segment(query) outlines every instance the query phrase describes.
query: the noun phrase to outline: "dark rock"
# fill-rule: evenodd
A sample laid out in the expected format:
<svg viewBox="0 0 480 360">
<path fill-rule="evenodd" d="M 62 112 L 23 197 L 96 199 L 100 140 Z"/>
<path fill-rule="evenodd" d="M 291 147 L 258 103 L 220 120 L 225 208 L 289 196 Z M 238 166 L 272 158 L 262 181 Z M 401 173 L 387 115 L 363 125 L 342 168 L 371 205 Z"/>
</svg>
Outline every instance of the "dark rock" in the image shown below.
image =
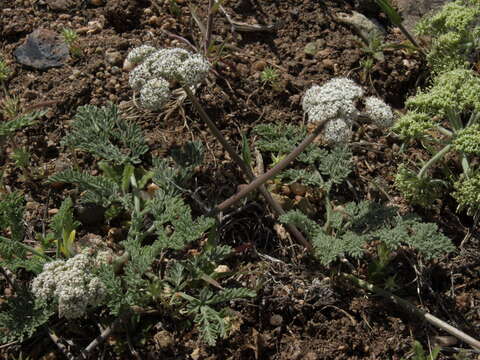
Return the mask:
<svg viewBox="0 0 480 360">
<path fill-rule="evenodd" d="M 71 10 L 76 8 L 79 7 L 81 0 L 46 0 L 45 2 L 51 10 L 58 11 L 62 11 Z"/>
<path fill-rule="evenodd" d="M 14 54 L 18 62 L 22 64 L 36 69 L 43 70 L 54 67 L 58 67 L 62 66 L 69 55 L 69 50 L 68 46 L 58 34 L 52 31 L 45 29 L 38 29 L 27 36 L 26 41 L 15 50 Z"/>
<path fill-rule="evenodd" d="M 92 225 L 100 224 L 104 221 L 105 213 L 105 208 L 99 205 L 91 203 L 83 204 L 76 207 L 76 214 L 78 219 L 82 224 L 87 226 Z"/>
</svg>

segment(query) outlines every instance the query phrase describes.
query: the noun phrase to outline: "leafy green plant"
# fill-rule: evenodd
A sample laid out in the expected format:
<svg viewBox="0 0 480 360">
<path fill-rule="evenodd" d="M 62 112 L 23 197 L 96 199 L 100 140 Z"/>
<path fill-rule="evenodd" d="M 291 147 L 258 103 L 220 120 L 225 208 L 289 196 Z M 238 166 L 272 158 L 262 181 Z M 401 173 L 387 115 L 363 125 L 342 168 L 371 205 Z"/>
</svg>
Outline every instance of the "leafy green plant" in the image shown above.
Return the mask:
<svg viewBox="0 0 480 360">
<path fill-rule="evenodd" d="M 80 57 L 82 54 L 82 50 L 78 42 L 78 35 L 75 30 L 66 28 L 64 28 L 61 33 L 65 41 L 65 42 L 69 47 L 70 54 L 75 57 Z"/>
<path fill-rule="evenodd" d="M 464 180 L 455 182 L 455 187 L 457 191 L 454 195 L 459 204 L 458 210 L 465 208 L 470 215 L 479 207 L 478 201 L 472 197 L 467 198 L 461 194 L 466 192 L 460 188 L 468 183 L 467 179 L 475 178 L 475 158 L 480 155 L 480 148 L 477 144 L 480 140 L 480 101 L 477 96 L 480 89 L 480 78 L 473 71 L 464 69 L 457 69 L 440 74 L 434 79 L 432 87 L 408 99 L 406 104 L 409 111 L 397 121 L 393 129 L 406 144 L 419 140 L 432 157 L 419 167 L 419 171 L 413 171 L 402 165 L 399 169 L 395 179 L 397 187 L 410 202 L 426 207 L 432 204 L 435 199 L 439 197 L 443 188 L 453 187 L 452 180 L 456 177 L 443 161 L 448 154 L 456 153 L 462 175 L 456 178 Z M 433 178 L 429 172 L 435 164 L 443 164 L 444 178 Z"/>
<path fill-rule="evenodd" d="M 421 343 L 416 340 L 415 341 L 413 345 L 413 357 L 410 359 L 419 360 L 435 360 L 438 358 L 441 349 L 439 347 L 435 347 L 429 354 L 426 353 L 421 344 Z M 403 357 L 402 360 L 404 359 Z"/>
<path fill-rule="evenodd" d="M 74 219 L 73 199 L 66 198 L 50 224 L 51 232 L 34 248 L 24 243 L 23 214 L 23 197 L 16 193 L 6 195 L 0 202 L 0 230 L 11 236 L 0 236 L 0 265 L 14 272 L 21 267 L 36 274 L 31 290 L 27 287 L 16 289 L 16 295 L 3 306 L 0 317 L 9 327 L 2 334 L 2 340 L 22 340 L 28 338 L 55 313 L 66 318 L 76 318 L 88 315 L 88 311 L 99 306 L 106 306 L 112 315 L 122 317 L 132 312 L 132 308 L 160 307 L 176 318 L 192 319 L 206 343 L 213 345 L 218 338 L 228 336 L 232 316 L 224 304 L 236 299 L 255 296 L 253 291 L 241 288 L 223 288 L 219 282 L 225 274 L 216 270 L 218 266 L 232 252 L 229 247 L 213 245 L 212 241 L 198 256 L 170 261 L 171 265 L 165 275 L 158 271 L 158 256 L 162 253 L 180 252 L 189 244 L 203 237 L 214 225 L 214 220 L 205 216 L 194 217 L 189 206 L 182 197 L 184 189 L 189 186 L 193 171 L 203 159 L 203 149 L 199 143 L 192 143 L 171 151 L 171 159 L 153 159 L 153 166 L 147 171 L 140 167 L 141 157 L 149 150 L 138 126 L 122 119 L 114 106 L 101 108 L 91 107 L 79 108 L 71 133 L 65 137 L 64 144 L 90 153 L 101 160 L 97 163 L 103 174 L 95 176 L 78 170 L 68 169 L 52 176 L 49 182 L 64 182 L 77 184 L 82 191 L 81 202 L 92 202 L 116 209 L 115 213 L 125 220 L 123 224 L 128 230 L 125 240 L 121 241 L 122 253 L 118 254 L 100 244 L 82 245 L 75 243 L 76 230 L 81 224 Z M 143 190 L 151 180 L 157 189 L 150 193 Z M 83 290 L 78 294 L 74 287 L 78 284 Z M 44 254 L 55 252 L 54 259 Z M 18 324 L 9 326 L 15 319 Z"/>
<path fill-rule="evenodd" d="M 306 148 L 304 152 L 299 155 L 293 167 L 289 168 L 278 175 L 278 181 L 289 184 L 297 182 L 309 186 L 314 186 L 319 188 L 325 192 L 329 192 L 334 184 L 341 184 L 348 176 L 352 170 L 351 157 L 351 153 L 348 147 L 340 145 L 329 151 L 313 144 Z M 273 160 L 273 164 L 292 151 L 301 141 L 305 137 L 307 132 L 305 128 L 291 125 L 284 125 L 262 124 L 255 127 L 254 132 L 259 137 L 256 144 L 257 148 L 262 151 L 270 153 Z"/>
<path fill-rule="evenodd" d="M 162 300 L 168 308 L 184 309 L 180 311 L 194 317 L 194 322 L 200 330 L 203 339 L 210 345 L 215 345 L 217 338 L 225 338 L 228 334 L 232 315 L 228 308 L 216 310 L 216 305 L 236 299 L 251 297 L 255 297 L 255 292 L 244 288 L 222 288 L 216 281 L 227 274 L 217 271 L 219 263 L 232 254 L 232 249 L 227 246 L 217 246 L 215 247 L 208 247 L 200 254 L 191 259 L 174 263 L 168 270 L 165 277 L 156 281 L 151 288 L 152 295 Z M 211 284 L 220 290 L 213 291 Z"/>
<path fill-rule="evenodd" d="M 193 218 L 189 207 L 182 198 L 182 189 L 188 187 L 194 169 L 203 160 L 203 149 L 199 143 L 192 143 L 172 151 L 171 157 L 175 165 L 169 159 L 153 159 L 153 167 L 147 171 L 138 167 L 142 155 L 148 150 L 141 132 L 135 124 L 123 121 L 114 107 L 104 108 L 84 107 L 79 109 L 71 132 L 64 140 L 64 144 L 87 151 L 103 160 L 97 163 L 104 174 L 95 176 L 75 170 L 66 170 L 51 177 L 49 181 L 76 183 L 83 191 L 82 202 L 94 202 L 106 207 L 115 206 L 122 214 L 130 214 L 129 229 L 126 239 L 121 243 L 125 253 L 111 262 L 103 264 L 97 274 L 106 288 L 105 303 L 113 315 L 120 316 L 133 307 L 155 306 L 154 284 L 172 282 L 155 274 L 155 261 L 158 255 L 168 249 L 180 251 L 188 244 L 200 238 L 213 224 L 213 219 L 203 217 Z M 192 315 L 206 343 L 213 344 L 218 336 L 226 336 L 227 322 L 227 312 L 215 310 L 215 305 L 235 298 L 253 295 L 249 290 L 233 289 L 218 293 L 210 289 L 211 283 L 205 282 L 197 294 L 186 288 L 182 293 L 184 302 L 169 310 Z M 189 272 L 197 274 L 188 276 L 188 282 L 198 283 L 196 276 L 209 279 L 212 270 L 206 257 L 223 260 L 218 251 L 226 256 L 228 252 L 221 248 L 214 247 L 198 258 L 182 262 Z M 142 190 L 151 180 L 158 188 L 152 195 Z M 145 227 L 144 218 L 148 218 L 151 225 Z M 123 276 L 117 275 L 121 267 Z M 175 267 L 181 266 L 179 262 Z"/>
<path fill-rule="evenodd" d="M 427 59 L 433 71 L 437 73 L 453 70 L 457 68 L 469 68 L 477 53 L 480 30 L 479 22 L 480 14 L 480 8 L 477 1 L 473 0 L 457 0 L 446 4 L 435 14 L 426 16 L 421 19 L 416 26 L 416 30 L 418 34 L 432 37 L 431 47 L 427 55 Z"/>
<path fill-rule="evenodd" d="M 261 71 L 260 76 L 260 80 L 263 84 L 267 84 L 271 86 L 275 84 L 279 79 L 279 75 L 278 71 L 274 68 L 270 66 L 267 66 Z"/>
<path fill-rule="evenodd" d="M 379 242 L 377 262 L 371 265 L 371 273 L 374 278 L 386 273 L 386 268 L 390 260 L 390 253 L 405 245 L 415 249 L 428 260 L 454 250 L 450 240 L 440 233 L 436 225 L 423 223 L 414 217 L 398 217 L 393 209 L 371 202 L 348 203 L 341 206 L 334 206 L 331 200 L 336 190 L 348 177 L 352 170 L 351 151 L 345 146 L 338 146 L 329 151 L 311 144 L 298 158 L 292 169 L 288 169 L 279 175 L 280 181 L 300 182 L 306 185 L 321 189 L 325 206 L 324 219 L 322 226 L 298 210 L 293 210 L 280 217 L 282 222 L 295 225 L 307 234 L 312 243 L 315 255 L 323 265 L 327 266 L 340 257 L 345 256 L 360 258 L 364 252 L 365 244 L 373 242 Z M 255 131 L 259 138 L 257 145 L 259 149 L 279 154 L 290 151 L 299 141 L 305 131 L 297 127 L 266 124 L 255 127 Z"/>
</svg>

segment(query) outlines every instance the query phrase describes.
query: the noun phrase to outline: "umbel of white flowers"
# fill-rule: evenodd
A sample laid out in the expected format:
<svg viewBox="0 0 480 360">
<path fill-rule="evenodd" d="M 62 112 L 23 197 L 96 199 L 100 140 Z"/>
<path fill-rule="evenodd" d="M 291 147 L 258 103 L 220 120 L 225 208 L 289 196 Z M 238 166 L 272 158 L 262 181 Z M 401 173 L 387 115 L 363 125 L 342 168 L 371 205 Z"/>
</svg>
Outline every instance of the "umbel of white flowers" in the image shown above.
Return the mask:
<svg viewBox="0 0 480 360">
<path fill-rule="evenodd" d="M 140 103 L 146 108 L 153 110 L 160 110 L 168 101 L 170 97 L 170 85 L 175 82 L 179 83 L 183 86 L 195 86 L 204 80 L 210 69 L 210 63 L 199 54 L 193 54 L 181 48 L 170 48 L 158 50 L 148 45 L 143 45 L 132 50 L 128 55 L 126 60 L 137 66 L 130 72 L 129 81 L 130 86 L 135 90 L 140 91 Z"/>
<path fill-rule="evenodd" d="M 32 293 L 37 297 L 47 301 L 58 301 L 58 315 L 67 319 L 79 318 L 84 315 L 88 306 L 96 306 L 102 303 L 106 294 L 106 288 L 100 279 L 92 275 L 92 269 L 99 264 L 95 259 L 85 253 L 81 253 L 71 258 L 66 261 L 58 260 L 51 262 L 45 264 L 42 272 L 33 280 L 32 287 Z"/>
<path fill-rule="evenodd" d="M 309 122 L 316 123 L 326 119 L 328 120 L 324 128 L 323 133 L 326 140 L 334 143 L 347 142 L 351 135 L 351 128 L 355 120 L 359 117 L 360 113 L 356 106 L 358 101 L 363 95 L 363 89 L 351 80 L 346 78 L 334 78 L 321 86 L 315 85 L 308 89 L 303 97 L 302 106 L 304 111 L 308 116 Z M 365 99 L 365 107 L 364 114 L 374 123 L 378 126 L 385 128 L 392 126 L 394 121 L 394 116 L 391 108 L 380 99 L 373 97 L 369 97 Z"/>
</svg>

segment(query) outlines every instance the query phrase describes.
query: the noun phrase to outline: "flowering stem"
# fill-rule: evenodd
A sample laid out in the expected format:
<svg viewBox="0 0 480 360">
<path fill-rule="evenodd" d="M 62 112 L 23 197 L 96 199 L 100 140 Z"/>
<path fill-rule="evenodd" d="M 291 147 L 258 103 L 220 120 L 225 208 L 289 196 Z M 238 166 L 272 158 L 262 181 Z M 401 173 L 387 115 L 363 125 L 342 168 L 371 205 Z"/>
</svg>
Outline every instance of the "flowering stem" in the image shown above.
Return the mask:
<svg viewBox="0 0 480 360">
<path fill-rule="evenodd" d="M 417 176 L 418 179 L 422 179 L 425 175 L 426 172 L 428 168 L 443 157 L 453 146 L 454 145 L 450 144 L 446 146 L 436 154 L 424 165 L 420 171 Z"/>
<path fill-rule="evenodd" d="M 220 204 L 211 211 L 211 215 L 216 214 L 228 208 L 243 198 L 266 182 L 266 181 L 275 176 L 290 164 L 298 155 L 304 151 L 306 147 L 312 143 L 322 130 L 324 126 L 329 119 L 323 119 L 311 134 L 309 135 L 289 154 L 275 166 L 265 173 L 255 179 L 236 194 L 235 194 Z"/>
<path fill-rule="evenodd" d="M 414 306 L 413 304 L 387 291 L 354 276 L 350 274 L 342 273 L 341 277 L 345 278 L 355 285 L 368 291 L 370 291 L 391 301 L 410 313 L 412 313 L 422 319 L 454 336 L 468 344 L 477 350 L 480 350 L 480 341 L 479 341 L 431 314 Z"/>
<path fill-rule="evenodd" d="M 226 140 L 213 122 L 203 108 L 189 88 L 185 86 L 184 89 L 202 119 L 207 125 L 209 129 L 229 154 L 230 156 L 245 174 L 249 181 L 254 181 L 255 177 L 251 169 L 240 157 Z M 286 213 L 281 206 L 275 201 L 262 182 L 258 187 L 260 187 L 260 191 L 266 200 L 277 214 L 278 215 L 282 215 Z M 290 232 L 308 251 L 312 251 L 312 246 L 299 230 L 294 225 L 287 225 L 287 228 Z M 213 210 L 209 215 L 214 215 L 221 211 L 217 211 Z"/>
</svg>

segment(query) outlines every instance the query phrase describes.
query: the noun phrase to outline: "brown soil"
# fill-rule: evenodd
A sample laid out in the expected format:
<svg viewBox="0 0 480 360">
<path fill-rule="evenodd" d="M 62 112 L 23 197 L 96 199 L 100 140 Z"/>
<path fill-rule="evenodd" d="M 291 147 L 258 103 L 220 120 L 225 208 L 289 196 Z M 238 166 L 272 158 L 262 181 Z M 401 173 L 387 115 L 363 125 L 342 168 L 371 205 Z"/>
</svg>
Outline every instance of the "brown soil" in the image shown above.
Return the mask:
<svg viewBox="0 0 480 360">
<path fill-rule="evenodd" d="M 216 194 L 215 203 L 234 193 L 243 180 L 240 173 L 188 104 L 184 104 L 184 111 L 172 104 L 167 114 L 150 113 L 136 107 L 132 100 L 133 92 L 128 85 L 128 72 L 122 70 L 123 60 L 130 49 L 144 43 L 157 47 L 186 46 L 183 42 L 168 35 L 164 30 L 198 44 L 199 32 L 186 0 L 166 1 L 147 0 L 63 1 L 3 0 L 0 5 L 0 49 L 13 73 L 7 82 L 8 94 L 19 97 L 24 108 L 48 101 L 55 102 L 43 120 L 16 135 L 14 144 L 26 147 L 32 154 L 33 179 L 22 177 L 22 172 L 8 160 L 12 145 L 5 148 L 3 182 L 9 189 L 21 189 L 27 197 L 28 225 L 33 233 L 40 230 L 49 217 L 49 210 L 57 208 L 69 190 L 44 185 L 45 178 L 72 163 L 71 155 L 59 145 L 78 106 L 88 104 L 102 105 L 113 102 L 142 126 L 155 156 L 195 138 L 207 145 L 207 161 L 198 177 L 206 193 Z M 363 293 L 339 282 L 304 254 L 300 247 L 278 236 L 272 217 L 259 200 L 255 200 L 221 228 L 222 242 L 235 247 L 240 255 L 234 265 L 239 272 L 237 280 L 248 287 L 263 282 L 256 300 L 231 303 L 238 315 L 238 330 L 214 347 L 201 345 L 194 329 L 180 327 L 168 317 L 151 316 L 136 325 L 131 339 L 132 347 L 125 345 L 125 330 L 114 334 L 93 357 L 125 359 L 129 358 L 156 359 L 396 359 L 412 357 L 412 343 L 416 339 L 426 346 L 446 334 L 420 322 L 385 300 Z M 277 31 L 268 32 L 233 32 L 220 12 L 215 15 L 213 34 L 217 45 L 224 41 L 226 46 L 207 83 L 199 92 L 201 102 L 227 138 L 240 148 L 240 133 L 248 134 L 255 124 L 269 122 L 302 124 L 301 95 L 311 86 L 337 76 L 347 76 L 361 84 L 368 93 L 377 94 L 398 110 L 402 109 L 404 100 L 412 93 L 424 70 L 421 57 L 406 50 L 384 50 L 385 59 L 375 63 L 369 74 L 361 66 L 364 45 L 354 30 L 336 20 L 336 13 L 354 10 L 353 1 L 292 0 L 288 1 L 226 0 L 224 6 L 234 20 L 252 24 L 278 25 Z M 457 218 L 452 204 L 439 204 L 437 213 L 420 212 L 426 220 L 436 221 L 457 245 L 467 239 L 455 255 L 415 274 L 405 256 L 399 255 L 395 265 L 410 282 L 400 292 L 402 296 L 474 336 L 479 334 L 480 323 L 478 274 L 480 270 L 479 249 L 480 235 L 472 230 L 471 218 Z M 386 201 L 401 206 L 404 212 L 411 210 L 393 187 L 393 176 L 399 163 L 414 154 L 398 154 L 400 141 L 369 125 L 362 125 L 356 133 L 354 187 L 358 198 Z M 40 71 L 23 67 L 14 60 L 13 51 L 38 27 L 60 32 L 64 27 L 78 31 L 82 56 L 70 58 L 63 67 Z M 5 356 L 22 353 L 33 358 L 55 359 L 63 356 L 48 338 L 38 337 L 21 345 L 14 344 L 1 350 Z M 92 323 L 81 324 L 83 332 L 72 331 L 73 323 L 54 324 L 57 334 L 66 334 L 78 350 L 89 343 L 99 331 Z M 383 15 L 376 11 L 368 14 L 386 28 L 388 42 L 403 42 L 400 33 L 391 28 Z M 280 79 L 273 85 L 261 83 L 260 73 L 267 65 L 277 69 Z M 191 1 L 200 19 L 204 19 L 208 1 Z M 439 359 L 450 359 L 461 343 L 445 347 Z M 306 44 L 318 40 L 320 45 L 315 55 L 304 54 Z M 80 166 L 96 169 L 92 157 L 80 156 Z M 109 229 L 102 227 L 87 230 L 105 236 Z M 357 274 L 362 277 L 367 270 L 361 266 Z M 172 338 L 173 343 L 158 341 Z"/>
</svg>

